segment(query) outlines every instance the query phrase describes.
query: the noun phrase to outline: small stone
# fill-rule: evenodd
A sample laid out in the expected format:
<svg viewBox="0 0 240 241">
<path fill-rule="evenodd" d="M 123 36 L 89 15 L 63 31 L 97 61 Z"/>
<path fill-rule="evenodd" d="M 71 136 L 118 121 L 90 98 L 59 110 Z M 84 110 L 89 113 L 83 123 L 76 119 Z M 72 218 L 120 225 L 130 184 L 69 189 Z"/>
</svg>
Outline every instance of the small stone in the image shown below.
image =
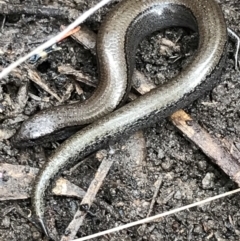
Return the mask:
<svg viewBox="0 0 240 241">
<path fill-rule="evenodd" d="M 96 158 L 100 161 L 102 161 L 103 158 L 107 156 L 107 151 L 103 149 L 103 150 L 97 152 L 96 154 Z"/>
<path fill-rule="evenodd" d="M 2 221 L 2 226 L 4 226 L 4 228 L 9 228 L 10 226 L 10 218 L 7 216 L 5 216 Z"/>
<path fill-rule="evenodd" d="M 180 223 L 176 221 L 174 221 L 172 225 L 172 229 L 175 231 L 177 231 L 180 227 Z"/>
<path fill-rule="evenodd" d="M 162 149 L 158 149 L 158 153 L 157 157 L 160 159 L 163 159 L 165 155 L 164 151 Z"/>
<path fill-rule="evenodd" d="M 110 188 L 109 191 L 112 197 L 115 197 L 117 194 L 115 189 L 114 188 Z"/>
<path fill-rule="evenodd" d="M 201 225 L 196 225 L 194 228 L 194 233 L 199 234 L 203 233 L 203 229 Z"/>
<path fill-rule="evenodd" d="M 214 187 L 214 179 L 215 177 L 213 173 L 207 173 L 203 179 L 202 181 L 202 185 L 203 189 L 210 189 Z"/>
<path fill-rule="evenodd" d="M 41 234 L 38 232 L 33 232 L 32 234 L 33 240 L 39 240 L 41 238 Z"/>
<path fill-rule="evenodd" d="M 175 199 L 180 200 L 181 200 L 182 196 L 181 192 L 179 191 L 177 191 L 174 196 Z"/>
<path fill-rule="evenodd" d="M 163 162 L 162 162 L 161 166 L 164 171 L 170 171 L 172 168 L 172 161 L 168 160 L 167 160 Z"/>
<path fill-rule="evenodd" d="M 213 220 L 208 220 L 207 222 L 207 226 L 211 229 L 215 229 L 213 228 L 217 225 L 216 224 Z"/>
<path fill-rule="evenodd" d="M 150 241 L 154 241 L 165 240 L 165 239 L 164 235 L 160 234 L 161 233 L 154 232 L 154 234 L 150 235 L 150 237 L 146 240 Z"/>
<path fill-rule="evenodd" d="M 158 85 L 165 82 L 166 78 L 165 77 L 162 73 L 158 73 L 155 79 L 154 78 L 154 82 L 157 86 Z"/>
<path fill-rule="evenodd" d="M 199 161 L 197 164 L 199 169 L 204 171 L 204 169 L 205 171 L 207 167 L 207 163 L 204 161 Z"/>
<path fill-rule="evenodd" d="M 155 229 L 155 225 L 151 225 L 151 226 L 147 228 L 147 233 L 153 233 L 151 232 Z"/>
</svg>

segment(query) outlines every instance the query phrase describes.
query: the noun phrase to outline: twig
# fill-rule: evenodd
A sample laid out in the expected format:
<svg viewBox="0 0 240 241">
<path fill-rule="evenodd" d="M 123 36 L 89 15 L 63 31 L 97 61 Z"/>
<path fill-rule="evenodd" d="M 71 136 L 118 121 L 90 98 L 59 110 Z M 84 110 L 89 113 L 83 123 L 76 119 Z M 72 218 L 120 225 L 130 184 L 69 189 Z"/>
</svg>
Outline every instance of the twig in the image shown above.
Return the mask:
<svg viewBox="0 0 240 241">
<path fill-rule="evenodd" d="M 13 14 L 26 14 L 39 16 L 48 17 L 56 17 L 61 18 L 70 19 L 70 15 L 72 17 L 76 17 L 79 13 L 78 11 L 74 9 L 70 9 L 66 7 L 58 6 L 59 7 L 53 6 L 49 6 L 33 5 L 21 4 L 1 3 L 0 1 L 0 14 L 6 15 Z"/>
<path fill-rule="evenodd" d="M 81 44 L 86 48 L 90 50 L 95 56 L 96 52 L 96 49 L 95 51 L 96 45 L 96 34 L 85 26 L 81 26 L 81 31 L 75 33 L 70 36 L 76 41 Z M 63 25 L 60 28 L 61 31 L 65 29 L 67 27 Z"/>
<path fill-rule="evenodd" d="M 88 240 L 99 237 L 105 235 L 122 230 L 135 226 L 146 223 L 151 222 L 157 219 L 174 214 L 178 212 L 186 210 L 190 208 L 202 205 L 215 200 L 235 194 L 239 192 L 240 192 L 240 188 L 235 190 L 211 197 L 204 200 L 193 203 L 185 206 L 168 211 L 154 216 L 143 219 L 124 225 L 95 234 L 91 235 L 81 238 L 73 240 L 74 241 L 83 241 Z"/>
<path fill-rule="evenodd" d="M 6 16 L 7 15 L 3 14 L 3 19 L 1 27 L 1 31 L 2 33 L 5 25 L 6 17 Z"/>
<path fill-rule="evenodd" d="M 11 72 L 14 69 L 32 56 L 47 48 L 56 43 L 60 40 L 70 31 L 76 27 L 81 23 L 84 21 L 99 9 L 111 1 L 113 0 L 103 0 L 101 1 L 93 7 L 89 9 L 89 10 L 85 12 L 72 23 L 65 29 L 57 35 L 38 47 L 36 48 L 28 54 L 21 58 L 11 64 L 0 73 L 0 79 L 1 79 Z"/>
<path fill-rule="evenodd" d="M 112 162 L 111 158 L 104 158 L 101 163 L 96 174 L 94 179 L 91 183 L 84 198 L 82 200 L 80 207 L 83 205 L 90 207 L 92 204 L 98 191 L 102 184 L 113 162 Z M 87 213 L 86 211 L 81 211 L 79 208 L 73 219 L 70 223 L 66 230 L 66 235 L 62 235 L 61 241 L 69 241 L 73 239 L 81 226 Z"/>
<path fill-rule="evenodd" d="M 14 205 L 15 209 L 16 212 L 22 217 L 27 220 L 36 227 L 39 232 L 40 232 L 42 231 L 40 226 L 35 222 L 34 222 L 32 218 L 28 216 L 29 215 L 25 213 L 20 206 L 15 203 Z M 31 212 L 30 209 L 29 211 Z"/>
<path fill-rule="evenodd" d="M 232 179 L 240 186 L 240 164 L 237 159 L 235 159 L 229 151 L 225 150 L 219 141 L 211 136 L 196 122 L 186 113 L 182 109 L 173 114 L 170 118 L 173 124 L 191 141 L 195 144 L 216 164 Z"/>
<path fill-rule="evenodd" d="M 86 194 L 86 193 L 83 189 L 67 180 L 67 179 L 61 177 L 56 181 L 56 185 L 53 187 L 52 192 L 54 195 L 59 196 L 75 197 L 83 199 Z M 99 206 L 103 209 L 110 213 L 115 219 L 119 219 L 120 218 L 118 213 L 112 208 L 112 206 L 107 203 L 99 198 L 96 198 L 94 201 L 95 204 Z"/>
<path fill-rule="evenodd" d="M 94 81 L 87 75 L 83 74 L 80 72 L 71 67 L 72 66 L 66 65 L 62 65 L 58 67 L 58 71 L 62 74 L 68 75 L 72 75 L 72 76 L 76 77 L 76 80 L 90 86 L 96 87 L 96 83 L 94 83 Z"/>
<path fill-rule="evenodd" d="M 62 102 L 62 100 L 56 93 L 51 90 L 46 82 L 42 80 L 40 76 L 37 73 L 37 72 L 29 68 L 28 67 L 27 71 L 30 79 L 37 84 L 48 93 L 54 97 L 60 102 Z"/>
<path fill-rule="evenodd" d="M 234 58 L 235 60 L 235 70 L 239 71 L 239 63 L 238 58 L 240 47 L 240 38 L 232 29 L 228 28 L 227 27 L 228 34 L 233 41 L 235 42 L 236 46 Z"/>
<path fill-rule="evenodd" d="M 162 184 L 162 176 L 160 175 L 156 183 L 156 188 L 151 202 L 147 216 L 148 217 L 150 217 L 151 214 L 157 198 L 159 191 L 160 188 Z M 143 224 L 138 230 L 138 231 L 142 237 L 144 235 L 147 225 L 148 224 Z"/>
<path fill-rule="evenodd" d="M 16 97 L 16 106 L 14 111 L 16 112 L 14 113 L 22 113 L 24 109 L 28 99 L 28 82 L 26 82 L 22 84 L 19 89 Z"/>
</svg>

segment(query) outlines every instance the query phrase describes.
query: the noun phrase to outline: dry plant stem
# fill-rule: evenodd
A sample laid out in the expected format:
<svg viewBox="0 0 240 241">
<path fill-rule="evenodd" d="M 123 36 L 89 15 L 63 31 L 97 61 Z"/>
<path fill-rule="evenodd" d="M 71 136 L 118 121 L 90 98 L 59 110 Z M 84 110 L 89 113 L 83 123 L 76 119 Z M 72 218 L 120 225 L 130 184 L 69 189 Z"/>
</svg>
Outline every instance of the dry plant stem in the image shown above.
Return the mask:
<svg viewBox="0 0 240 241">
<path fill-rule="evenodd" d="M 62 102 L 62 99 L 52 90 L 50 88 L 46 82 L 37 74 L 37 72 L 29 68 L 27 70 L 29 78 L 35 83 L 48 93 L 58 100 L 60 102 Z"/>
<path fill-rule="evenodd" d="M 58 70 L 61 74 L 70 75 L 74 76 L 76 80 L 85 84 L 89 86 L 96 87 L 96 82 L 95 84 L 89 76 L 82 73 L 76 70 L 70 66 L 68 65 L 62 65 L 58 67 Z"/>
<path fill-rule="evenodd" d="M 0 187 L 0 201 L 26 199 L 30 197 L 32 185 L 31 185 L 35 178 L 39 170 L 40 169 L 21 165 L 13 165 L 5 163 L 0 163 L 0 180 L 2 180 L 2 184 Z M 56 183 L 52 190 L 52 193 L 57 196 L 74 197 L 79 198 L 83 198 L 87 193 L 81 188 L 72 183 L 66 179 L 61 177 L 55 181 Z M 111 216 L 118 220 L 120 218 L 117 212 L 107 203 L 100 199 L 95 199 L 94 203 L 111 214 Z"/>
<path fill-rule="evenodd" d="M 0 73 L 0 79 L 1 79 L 7 75 L 14 69 L 32 56 L 47 48 L 56 43 L 60 40 L 70 31 L 76 27 L 84 21 L 93 14 L 99 9 L 108 3 L 112 1 L 110 0 L 103 0 L 101 1 L 93 7 L 89 9 L 89 10 L 85 12 L 72 23 L 65 29 L 57 35 L 38 47 L 33 50 L 33 51 L 21 58 L 11 64 Z"/>
<path fill-rule="evenodd" d="M 92 53 L 92 54 L 96 55 L 96 50 L 95 52 L 96 44 L 96 34 L 89 29 L 85 26 L 81 26 L 81 30 L 71 35 L 72 38 L 76 41 L 81 44 L 87 49 L 89 49 Z M 63 25 L 60 28 L 61 31 L 65 29 L 67 27 Z"/>
<path fill-rule="evenodd" d="M 66 18 L 70 19 L 70 18 L 75 16 L 76 18 L 79 14 L 80 13 L 76 10 L 67 8 L 68 7 L 56 6 L 45 6 L 37 5 L 17 4 L 5 3 L 0 1 L 0 14 L 7 15 L 12 14 L 10 15 L 15 14 L 21 15 L 19 14 L 24 14 L 48 17 L 57 17 Z"/>
<path fill-rule="evenodd" d="M 146 223 L 151 222 L 155 220 L 159 219 L 163 217 L 171 215 L 181 211 L 187 210 L 190 208 L 198 206 L 203 205 L 212 201 L 235 194 L 239 192 L 240 192 L 240 189 L 237 189 L 232 191 L 212 197 L 208 198 L 204 200 L 193 203 L 185 206 L 168 211 L 157 215 L 140 220 L 124 225 L 95 234 L 91 235 L 81 238 L 73 240 L 74 241 L 83 241 L 88 240 L 99 237 L 105 235 L 132 227 Z"/>
<path fill-rule="evenodd" d="M 159 177 L 156 183 L 156 188 L 151 202 L 148 214 L 147 215 L 148 218 L 150 216 L 152 211 L 158 195 L 160 188 L 162 184 L 162 176 L 159 176 Z"/>
<path fill-rule="evenodd" d="M 111 158 L 104 158 L 101 163 L 95 176 L 88 189 L 86 194 L 82 200 L 82 201 L 80 205 L 87 204 L 89 208 L 92 204 L 98 191 L 102 184 L 113 162 L 112 162 Z M 61 239 L 61 241 L 69 241 L 73 239 L 75 237 L 87 214 L 88 213 L 79 209 L 78 210 L 73 219 L 68 226 L 66 230 L 67 235 L 63 235 Z"/>
<path fill-rule="evenodd" d="M 223 145 L 232 156 L 240 162 L 240 148 L 237 147 L 232 141 L 228 140 L 225 138 L 221 140 L 221 142 Z"/>
<path fill-rule="evenodd" d="M 5 24 L 6 19 L 6 15 L 4 13 L 3 15 L 3 19 L 1 27 L 1 32 L 3 32 Z M 2 53 L 1 52 L 0 50 L 0 53 L 1 54 L 4 54 Z"/>
<path fill-rule="evenodd" d="M 240 186 L 240 164 L 236 158 L 234 158 L 232 154 L 223 147 L 219 141 L 211 136 L 196 122 L 186 113 L 182 110 L 179 110 L 170 117 L 172 122 L 189 140 L 195 144 L 216 164 L 233 180 Z"/>
<path fill-rule="evenodd" d="M 56 181 L 56 184 L 54 188 L 53 186 L 52 193 L 57 196 L 75 197 L 83 199 L 86 194 L 86 193 L 83 189 L 78 186 L 77 186 L 66 179 L 65 179 L 61 177 Z M 94 203 L 102 208 L 112 215 L 115 219 L 120 219 L 120 218 L 117 212 L 113 209 L 111 205 L 108 204 L 104 201 L 99 198 L 94 199 Z"/>
<path fill-rule="evenodd" d="M 162 184 L 162 176 L 159 176 L 159 177 L 157 181 L 155 187 L 156 185 L 156 188 L 151 202 L 150 207 L 148 212 L 147 217 L 150 217 L 151 214 L 157 198 L 158 196 L 159 191 Z M 144 224 L 140 227 L 139 231 L 141 232 L 141 235 L 144 235 L 147 225 L 148 224 Z"/>
<path fill-rule="evenodd" d="M 80 31 L 81 27 L 80 29 L 80 26 L 77 27 L 70 31 L 64 36 L 63 37 L 60 41 L 74 34 L 79 31 Z M 63 29 L 62 28 L 62 30 L 63 30 Z"/>
<path fill-rule="evenodd" d="M 19 89 L 16 97 L 16 103 L 17 103 L 16 107 L 15 112 L 22 113 L 24 109 L 28 99 L 28 82 L 26 82 L 22 84 Z"/>
</svg>

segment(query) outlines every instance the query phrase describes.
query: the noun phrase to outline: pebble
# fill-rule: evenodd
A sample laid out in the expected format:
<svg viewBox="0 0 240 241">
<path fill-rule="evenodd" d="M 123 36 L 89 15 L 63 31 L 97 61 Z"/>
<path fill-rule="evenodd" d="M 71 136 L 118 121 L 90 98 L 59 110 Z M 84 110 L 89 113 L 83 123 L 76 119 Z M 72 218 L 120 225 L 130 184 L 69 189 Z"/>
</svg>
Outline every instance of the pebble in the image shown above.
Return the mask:
<svg viewBox="0 0 240 241">
<path fill-rule="evenodd" d="M 163 159 L 165 155 L 164 151 L 162 149 L 158 149 L 158 156 L 156 156 L 160 159 Z"/>
<path fill-rule="evenodd" d="M 214 181 L 215 177 L 213 173 L 207 173 L 203 179 L 202 181 L 202 185 L 203 189 L 210 189 L 214 187 Z"/>
<path fill-rule="evenodd" d="M 181 192 L 179 191 L 177 191 L 174 196 L 175 199 L 180 200 L 181 200 L 182 196 Z"/>
</svg>

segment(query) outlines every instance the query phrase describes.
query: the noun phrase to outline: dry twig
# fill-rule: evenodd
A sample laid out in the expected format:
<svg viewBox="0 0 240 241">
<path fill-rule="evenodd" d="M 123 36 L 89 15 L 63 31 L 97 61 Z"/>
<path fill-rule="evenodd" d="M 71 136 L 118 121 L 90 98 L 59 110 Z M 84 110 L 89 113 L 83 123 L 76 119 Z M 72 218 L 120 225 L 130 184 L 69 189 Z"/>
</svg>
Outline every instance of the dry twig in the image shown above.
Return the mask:
<svg viewBox="0 0 240 241">
<path fill-rule="evenodd" d="M 71 35 L 72 38 L 76 41 L 84 46 L 85 48 L 90 50 L 94 55 L 96 54 L 95 50 L 96 46 L 96 34 L 90 30 L 85 26 L 81 26 L 81 31 L 79 31 Z M 67 27 L 62 25 L 60 28 L 60 30 L 63 30 Z"/>
<path fill-rule="evenodd" d="M 112 160 L 108 158 L 104 158 L 101 163 L 96 174 L 95 175 L 94 179 L 91 183 L 88 189 L 86 194 L 83 199 L 80 205 L 80 207 L 84 205 L 90 208 L 98 191 L 102 184 L 109 170 L 112 165 Z M 83 211 L 79 208 L 73 219 L 68 226 L 65 233 L 67 233 L 61 239 L 61 241 L 69 241 L 73 239 L 78 231 L 83 222 L 84 219 L 87 214 L 87 211 Z"/>
<path fill-rule="evenodd" d="M 50 88 L 46 82 L 37 74 L 37 72 L 29 68 L 27 69 L 29 77 L 32 81 L 38 85 L 48 93 L 58 100 L 60 102 L 62 102 L 62 99 L 52 90 Z"/>
<path fill-rule="evenodd" d="M 88 75 L 84 74 L 83 74 L 80 72 L 72 68 L 71 66 L 67 65 L 62 65 L 58 67 L 58 71 L 62 74 L 69 75 L 71 75 L 75 77 L 77 81 L 84 83 L 89 86 L 96 87 L 96 83 L 94 83 L 94 82 Z"/>
<path fill-rule="evenodd" d="M 240 164 L 238 160 L 228 151 L 221 145 L 220 141 L 213 137 L 209 134 L 187 114 L 183 110 L 179 110 L 170 117 L 172 122 L 189 140 L 195 144 L 216 164 L 232 179 L 240 186 Z"/>
<path fill-rule="evenodd" d="M 159 177 L 155 185 L 156 188 L 151 202 L 147 216 L 148 217 L 150 217 L 151 214 L 157 198 L 158 196 L 159 191 L 162 184 L 162 176 L 159 176 Z M 142 236 L 144 235 L 147 225 L 146 223 L 142 225 L 138 230 L 139 234 Z"/>
<path fill-rule="evenodd" d="M 11 64 L 0 73 L 0 79 L 1 79 L 11 72 L 11 71 L 24 62 L 28 59 L 35 54 L 37 54 L 47 48 L 58 42 L 60 40 L 69 32 L 80 24 L 93 14 L 99 9 L 110 2 L 112 0 L 103 0 L 85 12 L 80 16 L 72 23 L 65 29 L 57 35 L 38 47 L 36 48 L 28 54 L 19 59 L 13 63 Z"/>
</svg>

